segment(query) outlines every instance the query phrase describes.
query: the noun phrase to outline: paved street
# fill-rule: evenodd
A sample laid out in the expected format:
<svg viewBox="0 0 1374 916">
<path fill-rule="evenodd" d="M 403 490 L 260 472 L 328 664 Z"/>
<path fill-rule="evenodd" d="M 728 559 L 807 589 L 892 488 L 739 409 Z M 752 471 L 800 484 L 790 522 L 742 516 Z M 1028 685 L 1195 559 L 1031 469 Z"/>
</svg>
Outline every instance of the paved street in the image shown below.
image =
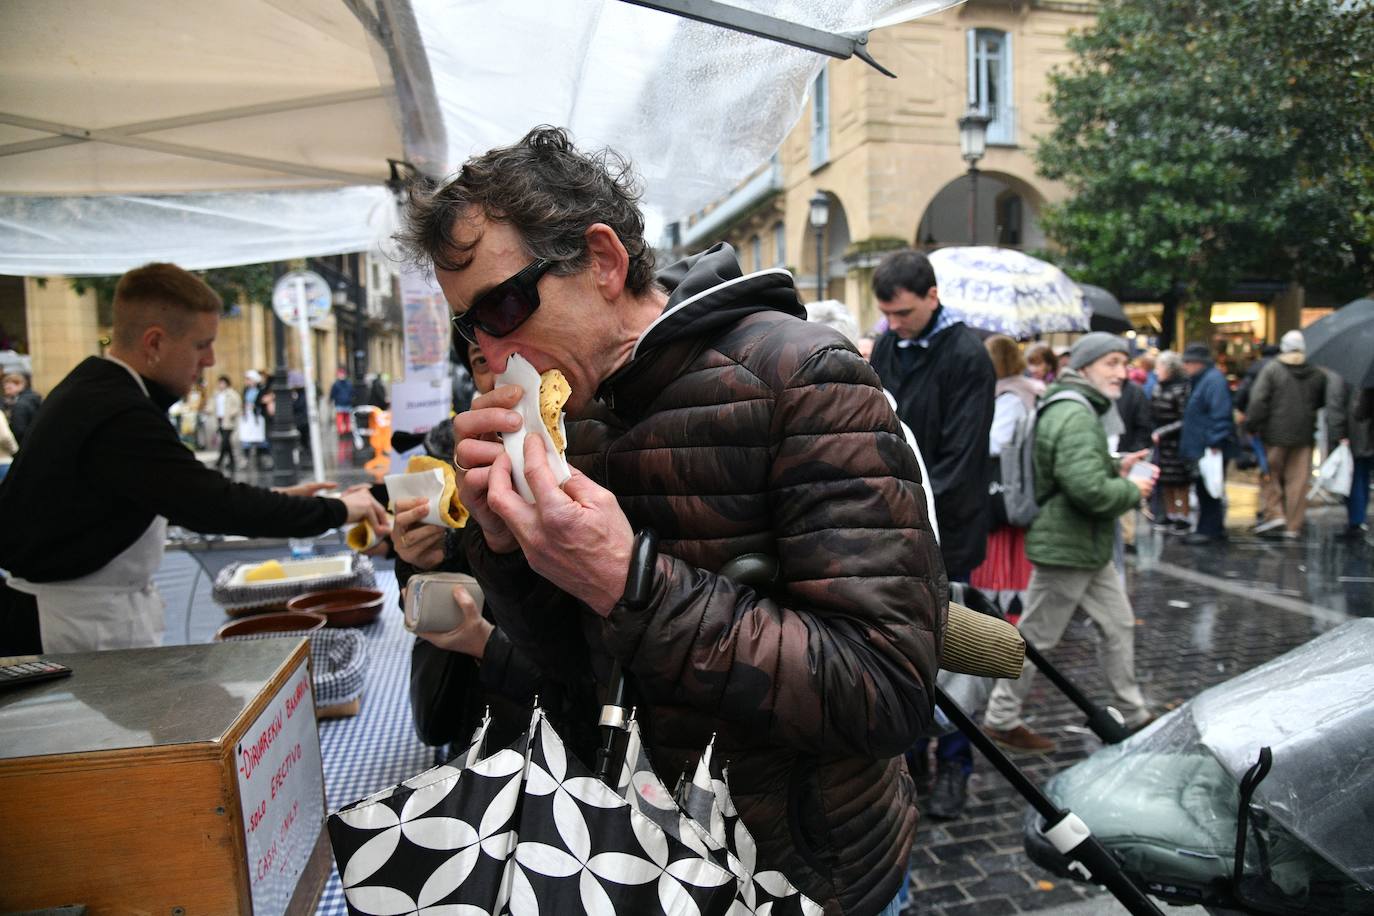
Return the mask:
<svg viewBox="0 0 1374 916">
<path fill-rule="evenodd" d="M 1226 545 L 1191 548 L 1155 535 L 1145 538 L 1128 564 L 1127 585 L 1138 619 L 1136 662 L 1144 690 L 1155 703 L 1168 708 L 1305 642 L 1350 616 L 1374 615 L 1374 546 L 1336 541 L 1332 535 L 1346 523 L 1343 508 L 1323 507 L 1309 512 L 1306 538 L 1297 542 L 1269 541 L 1246 535 L 1243 523 L 1253 521 L 1256 492 L 1252 485 L 1229 486 L 1231 539 Z M 985 761 L 977 759 L 964 819 L 946 824 L 923 818 L 912 858 L 912 916 L 984 916 L 1031 911 L 1078 915 L 1125 912 L 1101 892 L 1055 877 L 1029 862 L 1022 847 L 1022 821 L 1027 805 Z M 1027 703 L 1027 724 L 1057 740 L 1059 748 L 1050 755 L 1020 754 L 1014 758 L 1038 784 L 1092 753 L 1102 745 L 1083 725 L 1082 713 L 1041 677 Z M 1097 632 L 1080 614 L 1048 658 L 1076 684 L 1100 702 L 1110 697 L 1096 660 Z"/>
<path fill-rule="evenodd" d="M 1374 616 L 1374 543 L 1346 543 L 1333 537 L 1346 523 L 1343 507 L 1311 508 L 1304 538 L 1296 542 L 1264 540 L 1247 534 L 1246 526 L 1254 520 L 1259 490 L 1253 483 L 1242 480 L 1228 484 L 1230 540 L 1221 546 L 1188 547 L 1142 525 L 1135 554 L 1128 556 L 1127 586 L 1138 618 L 1137 667 L 1146 694 L 1160 708 L 1172 708 L 1203 690 L 1296 647 L 1351 616 Z M 1029 862 L 1022 846 L 1022 821 L 1027 805 L 987 762 L 977 759 L 964 818 L 943 824 L 923 817 L 911 861 L 912 902 L 906 916 L 984 916 L 1033 911 L 1060 916 L 1122 913 L 1122 909 L 1100 890 L 1057 878 Z M 1102 744 L 1084 727 L 1081 712 L 1041 677 L 1027 704 L 1027 724 L 1057 740 L 1057 750 L 1047 755 L 1016 755 L 1015 759 L 1038 784 L 1096 751 Z M 1109 695 L 1096 658 L 1097 630 L 1080 614 L 1049 659 L 1094 700 L 1105 701 Z M 359 469 L 330 467 L 329 475 L 343 484 L 367 479 Z M 1167 908 L 1170 913 L 1192 913 L 1195 909 Z M 213 453 L 201 454 L 213 465 Z M 332 442 L 325 451 L 336 456 Z"/>
</svg>

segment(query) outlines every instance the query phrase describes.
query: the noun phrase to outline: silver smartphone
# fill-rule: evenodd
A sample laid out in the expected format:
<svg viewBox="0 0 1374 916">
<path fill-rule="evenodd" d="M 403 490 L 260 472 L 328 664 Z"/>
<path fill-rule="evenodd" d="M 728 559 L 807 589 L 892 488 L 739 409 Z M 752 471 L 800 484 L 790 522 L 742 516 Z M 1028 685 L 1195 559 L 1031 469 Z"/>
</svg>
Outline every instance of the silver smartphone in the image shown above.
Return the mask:
<svg viewBox="0 0 1374 916">
<path fill-rule="evenodd" d="M 475 578 L 467 574 L 438 572 L 413 575 L 408 581 L 404 606 L 404 622 L 407 629 L 417 632 L 443 632 L 454 629 L 462 622 L 462 615 L 453 595 L 455 585 L 464 588 L 480 609 L 483 604 L 484 597 L 480 586 Z"/>
</svg>

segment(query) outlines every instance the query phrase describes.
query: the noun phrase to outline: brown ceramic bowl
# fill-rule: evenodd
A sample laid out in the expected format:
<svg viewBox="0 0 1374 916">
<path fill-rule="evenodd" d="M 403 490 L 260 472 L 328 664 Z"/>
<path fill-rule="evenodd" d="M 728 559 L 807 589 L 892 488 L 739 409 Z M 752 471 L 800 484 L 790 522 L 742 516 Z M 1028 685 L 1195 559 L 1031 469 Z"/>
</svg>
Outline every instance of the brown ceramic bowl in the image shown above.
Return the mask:
<svg viewBox="0 0 1374 916">
<path fill-rule="evenodd" d="M 215 633 L 214 640 L 221 641 L 230 637 L 264 634 L 299 632 L 311 632 L 324 628 L 327 624 L 327 618 L 322 614 L 289 612 L 261 614 L 236 620 L 224 625 Z"/>
<path fill-rule="evenodd" d="M 287 602 L 287 610 L 293 612 L 309 612 L 322 615 L 327 619 L 329 627 L 356 627 L 372 623 L 381 612 L 384 600 L 383 594 L 380 590 L 360 588 L 344 588 L 307 593 L 296 597 Z"/>
</svg>

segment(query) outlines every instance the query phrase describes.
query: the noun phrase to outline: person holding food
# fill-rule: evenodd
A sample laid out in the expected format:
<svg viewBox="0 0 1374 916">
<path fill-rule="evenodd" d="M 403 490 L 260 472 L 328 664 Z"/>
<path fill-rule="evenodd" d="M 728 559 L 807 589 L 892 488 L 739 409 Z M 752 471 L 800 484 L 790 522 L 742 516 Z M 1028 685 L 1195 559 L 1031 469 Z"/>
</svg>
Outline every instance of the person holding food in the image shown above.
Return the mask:
<svg viewBox="0 0 1374 916">
<path fill-rule="evenodd" d="M 362 518 L 387 531 L 386 513 L 363 487 L 334 498 L 315 496 L 333 483 L 307 483 L 277 492 L 231 481 L 200 463 L 180 442 L 165 413 L 214 362 L 214 344 L 222 308 L 221 298 L 203 281 L 173 264 L 150 264 L 124 274 L 114 292 L 112 342 L 106 355 L 83 360 L 48 396 L 0 490 L 0 566 L 12 573 L 8 586 L 35 597 L 42 652 L 55 653 L 160 645 L 164 627 L 163 604 L 150 580 L 163 556 L 166 527 L 170 522 L 198 532 L 305 538 Z M 10 609 L 2 626 L 23 628 Z"/>
<path fill-rule="evenodd" d="M 400 240 L 419 263 L 432 263 L 460 333 L 479 344 L 499 383 L 454 420 L 460 499 L 471 515 L 461 534 L 421 559 L 435 561 L 454 540 L 465 552 L 499 629 L 550 676 L 572 683 L 595 676 L 604 689 L 613 661 L 625 670 L 649 754 L 660 773 L 677 774 L 693 766 L 715 733 L 714 760 L 729 760 L 730 787 L 738 812 L 758 842 L 758 867 L 778 870 L 831 914 L 889 913 L 905 873 L 917 815 L 902 752 L 931 725 L 933 685 L 945 627 L 949 589 L 927 514 L 919 468 L 873 371 L 841 334 L 807 321 L 788 271 L 768 268 L 745 276 L 732 249 L 722 243 L 656 275 L 628 164 L 612 151 L 582 154 L 562 129 L 541 127 L 515 145 L 471 159 L 449 184 L 414 186 Z M 778 576 L 767 586 L 747 586 L 717 573 L 745 553 L 775 558 Z"/>
</svg>

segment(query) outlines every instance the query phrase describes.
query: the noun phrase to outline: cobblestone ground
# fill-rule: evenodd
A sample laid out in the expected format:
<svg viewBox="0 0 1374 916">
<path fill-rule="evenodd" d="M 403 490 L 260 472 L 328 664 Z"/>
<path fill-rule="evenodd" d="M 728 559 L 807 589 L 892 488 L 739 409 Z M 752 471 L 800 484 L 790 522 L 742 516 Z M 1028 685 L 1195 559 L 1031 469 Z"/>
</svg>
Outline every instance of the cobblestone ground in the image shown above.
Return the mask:
<svg viewBox="0 0 1374 916">
<path fill-rule="evenodd" d="M 1156 705 L 1170 708 L 1217 684 L 1306 642 L 1347 616 L 1374 616 L 1374 545 L 1334 540 L 1335 531 L 1344 526 L 1344 509 L 1320 508 L 1310 513 L 1304 539 L 1297 542 L 1266 541 L 1233 528 L 1228 544 L 1198 548 L 1146 535 L 1128 562 L 1127 585 L 1137 616 L 1136 665 L 1145 693 Z M 1030 862 L 1023 849 L 1022 822 L 1027 804 L 988 763 L 977 756 L 964 817 L 949 823 L 923 817 L 911 859 L 911 902 L 905 916 L 983 916 L 1058 909 L 1077 903 L 1076 912 L 1118 912 L 1103 891 L 1054 876 Z M 1041 677 L 1026 704 L 1027 725 L 1058 742 L 1051 754 L 1017 754 L 1012 757 L 1038 785 L 1099 749 L 1102 743 L 1084 727 L 1083 714 Z M 1099 703 L 1110 697 L 1097 660 L 1098 631 L 1079 614 L 1049 658 L 1069 679 Z M 1254 492 L 1232 487 L 1230 522 L 1239 526 L 1253 519 Z"/>
</svg>

